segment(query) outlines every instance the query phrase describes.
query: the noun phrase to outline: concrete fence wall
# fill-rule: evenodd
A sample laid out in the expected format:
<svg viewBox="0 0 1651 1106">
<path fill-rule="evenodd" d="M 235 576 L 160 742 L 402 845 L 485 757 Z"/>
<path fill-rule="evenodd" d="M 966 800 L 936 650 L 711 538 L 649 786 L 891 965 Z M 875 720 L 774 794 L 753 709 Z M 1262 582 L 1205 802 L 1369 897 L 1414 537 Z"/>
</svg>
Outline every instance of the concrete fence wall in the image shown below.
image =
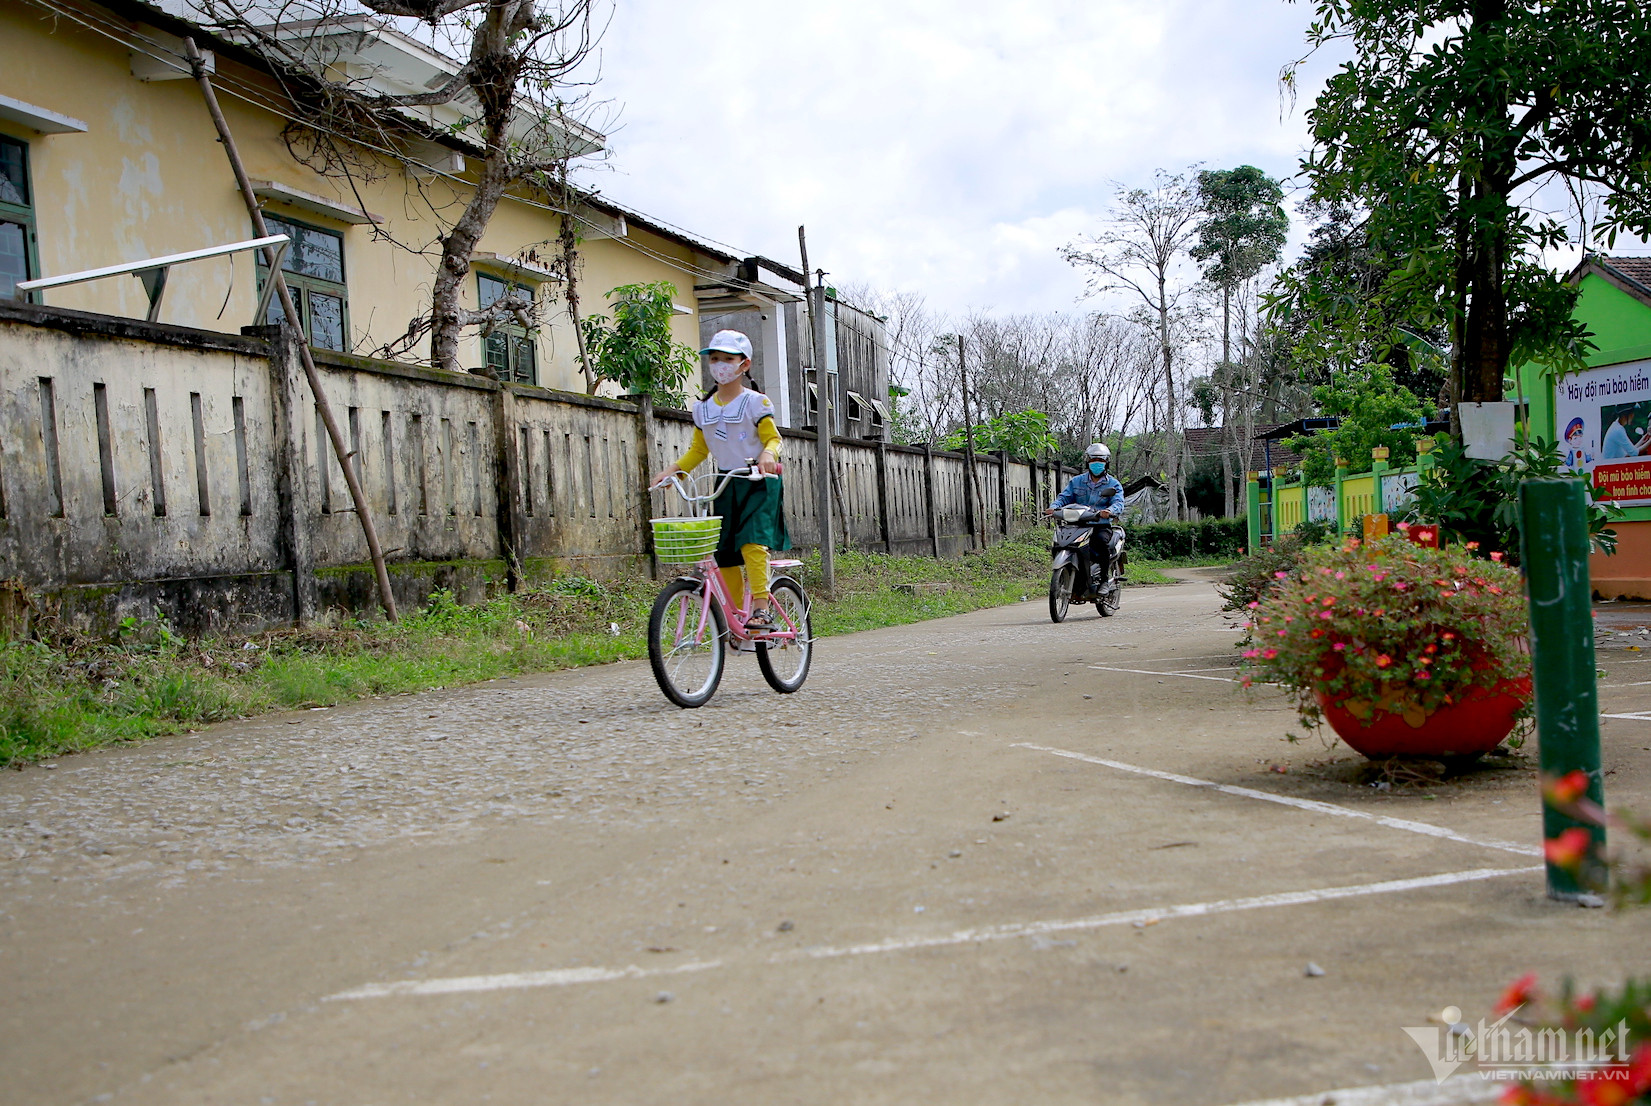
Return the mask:
<svg viewBox="0 0 1651 1106">
<path fill-rule="evenodd" d="M 183 629 L 248 628 L 305 619 L 330 606 L 370 611 L 375 601 L 366 549 L 340 466 L 326 437 L 292 335 L 266 329 L 235 336 L 20 304 L 0 306 L 0 573 L 89 626 L 162 612 Z M 568 569 L 600 576 L 647 571 L 646 519 L 682 511 L 674 497 L 644 491 L 644 478 L 687 449 L 693 426 L 685 412 L 659 411 L 647 424 L 634 404 L 319 352 L 318 369 L 370 504 L 401 603 L 416 604 L 440 587 L 477 600 L 494 588 Z M 989 455 L 977 457 L 978 506 L 972 519 L 964 494 L 966 466 L 961 454 L 836 438 L 833 493 L 840 543 L 865 549 L 951 557 L 1024 527 L 1064 475 L 1051 469 Z M 788 528 L 800 549 L 819 543 L 813 434 L 784 431 Z"/>
</svg>

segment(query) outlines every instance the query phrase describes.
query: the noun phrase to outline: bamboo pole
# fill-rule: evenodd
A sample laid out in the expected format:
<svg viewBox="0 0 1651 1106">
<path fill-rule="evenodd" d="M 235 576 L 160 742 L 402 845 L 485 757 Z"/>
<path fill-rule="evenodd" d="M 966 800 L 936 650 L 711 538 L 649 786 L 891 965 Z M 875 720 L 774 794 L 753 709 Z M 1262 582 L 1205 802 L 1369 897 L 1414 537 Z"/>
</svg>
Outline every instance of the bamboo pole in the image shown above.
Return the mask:
<svg viewBox="0 0 1651 1106">
<path fill-rule="evenodd" d="M 300 340 L 298 344 L 305 373 L 334 452 L 341 460 L 346 483 L 368 547 L 383 608 L 389 622 L 397 622 L 398 616 L 384 558 L 369 507 L 357 476 L 354 455 L 348 448 L 328 401 L 307 340 Z M 266 237 L 268 233 L 258 202 L 205 68 L 202 55 L 193 39 L 185 37 L 184 42 L 191 67 L 235 176 L 257 236 Z M 286 319 L 297 325 L 300 318 L 272 249 L 265 248 L 266 262 Z"/>
</svg>

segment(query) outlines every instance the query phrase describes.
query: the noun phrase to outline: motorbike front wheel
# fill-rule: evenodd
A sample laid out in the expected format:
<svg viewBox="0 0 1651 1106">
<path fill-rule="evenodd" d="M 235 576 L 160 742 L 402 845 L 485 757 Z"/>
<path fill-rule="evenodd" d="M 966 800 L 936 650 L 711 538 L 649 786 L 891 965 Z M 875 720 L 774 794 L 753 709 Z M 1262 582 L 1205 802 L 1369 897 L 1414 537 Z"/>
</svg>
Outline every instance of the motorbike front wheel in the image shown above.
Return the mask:
<svg viewBox="0 0 1651 1106">
<path fill-rule="evenodd" d="M 1064 621 L 1069 610 L 1075 575 L 1074 565 L 1067 564 L 1056 568 L 1052 573 L 1049 592 L 1049 611 L 1052 622 L 1059 624 Z"/>
</svg>

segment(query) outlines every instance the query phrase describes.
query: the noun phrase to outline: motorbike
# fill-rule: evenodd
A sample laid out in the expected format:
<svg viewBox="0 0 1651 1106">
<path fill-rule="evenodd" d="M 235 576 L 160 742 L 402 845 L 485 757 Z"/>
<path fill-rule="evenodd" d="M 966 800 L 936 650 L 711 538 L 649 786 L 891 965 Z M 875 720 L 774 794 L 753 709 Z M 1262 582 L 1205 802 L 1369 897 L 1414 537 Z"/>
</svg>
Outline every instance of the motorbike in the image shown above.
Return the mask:
<svg viewBox="0 0 1651 1106">
<path fill-rule="evenodd" d="M 1127 560 L 1124 529 L 1109 518 L 1102 518 L 1099 508 L 1071 505 L 1056 510 L 1056 528 L 1051 548 L 1052 570 L 1049 592 L 1049 610 L 1052 621 L 1058 624 L 1064 621 L 1072 604 L 1094 602 L 1100 617 L 1111 617 L 1120 607 L 1124 571 Z"/>
</svg>

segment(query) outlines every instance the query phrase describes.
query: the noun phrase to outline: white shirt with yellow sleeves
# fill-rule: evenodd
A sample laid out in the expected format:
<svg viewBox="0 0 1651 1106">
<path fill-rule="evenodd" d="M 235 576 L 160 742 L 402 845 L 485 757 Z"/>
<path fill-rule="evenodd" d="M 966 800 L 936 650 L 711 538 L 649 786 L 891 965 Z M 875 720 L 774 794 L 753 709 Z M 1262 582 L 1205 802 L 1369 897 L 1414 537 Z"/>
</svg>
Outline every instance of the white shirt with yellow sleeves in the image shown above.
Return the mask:
<svg viewBox="0 0 1651 1106">
<path fill-rule="evenodd" d="M 720 471 L 744 467 L 754 462 L 765 448 L 776 460 L 780 453 L 781 437 L 774 420 L 775 405 L 763 394 L 746 388 L 727 405 L 719 404 L 713 395 L 694 404 L 692 414 L 696 427 L 690 448 L 676 464 L 684 471 L 690 471 L 710 455 Z"/>
</svg>

